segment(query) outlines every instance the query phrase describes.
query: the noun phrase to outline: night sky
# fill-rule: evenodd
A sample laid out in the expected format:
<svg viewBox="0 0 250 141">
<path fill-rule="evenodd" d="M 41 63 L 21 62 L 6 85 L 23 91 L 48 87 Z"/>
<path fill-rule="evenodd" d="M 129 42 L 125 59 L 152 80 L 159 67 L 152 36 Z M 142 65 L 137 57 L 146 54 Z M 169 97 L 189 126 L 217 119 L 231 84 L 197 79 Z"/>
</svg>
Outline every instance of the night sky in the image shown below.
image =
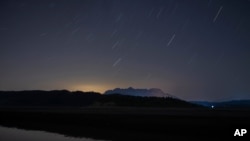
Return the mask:
<svg viewBox="0 0 250 141">
<path fill-rule="evenodd" d="M 49 0 L 0 0 L 0 90 L 48 90 L 61 89 L 103 92 L 108 89 L 133 87 L 138 88 L 159 88 L 166 92 L 186 100 L 217 100 L 250 99 L 250 0 L 244 0 Z"/>
</svg>

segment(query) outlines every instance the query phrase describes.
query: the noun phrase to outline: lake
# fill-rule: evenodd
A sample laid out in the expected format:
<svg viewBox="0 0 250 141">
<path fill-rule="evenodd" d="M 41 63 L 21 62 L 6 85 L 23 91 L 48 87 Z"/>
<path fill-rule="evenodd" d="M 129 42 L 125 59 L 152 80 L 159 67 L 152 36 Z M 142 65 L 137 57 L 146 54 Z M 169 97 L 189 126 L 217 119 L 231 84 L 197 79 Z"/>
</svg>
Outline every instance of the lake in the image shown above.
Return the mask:
<svg viewBox="0 0 250 141">
<path fill-rule="evenodd" d="M 135 140 L 171 140 L 193 138 L 193 137 L 203 139 L 204 137 L 223 138 L 233 136 L 235 129 L 249 127 L 250 123 L 249 119 L 250 117 L 249 111 L 239 110 L 228 110 L 194 109 L 145 109 L 131 108 L 127 108 L 127 110 L 121 109 L 93 109 L 69 111 L 65 110 L 42 110 L 44 111 L 32 110 L 17 111 L 9 110 L 0 110 L 0 140 L 7 141 L 51 141 L 85 141 L 108 140 L 118 140 L 122 141 Z"/>
<path fill-rule="evenodd" d="M 43 131 L 27 130 L 19 129 L 15 128 L 11 128 L 0 126 L 0 140 L 3 141 L 100 141 L 102 140 L 98 140 L 90 138 L 82 138 L 68 137 L 61 134 L 47 132 Z"/>
</svg>

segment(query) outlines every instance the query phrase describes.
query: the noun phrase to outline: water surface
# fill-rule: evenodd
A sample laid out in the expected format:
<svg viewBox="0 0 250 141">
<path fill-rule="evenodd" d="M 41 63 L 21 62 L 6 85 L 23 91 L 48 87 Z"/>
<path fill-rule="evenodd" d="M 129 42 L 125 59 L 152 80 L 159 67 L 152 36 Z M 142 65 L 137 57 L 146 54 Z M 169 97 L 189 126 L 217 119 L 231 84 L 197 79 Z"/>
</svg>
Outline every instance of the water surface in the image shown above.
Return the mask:
<svg viewBox="0 0 250 141">
<path fill-rule="evenodd" d="M 100 141 L 102 140 L 98 140 L 90 138 L 82 138 L 69 137 L 59 134 L 55 133 L 51 133 L 43 131 L 26 130 L 14 128 L 11 128 L 0 126 L 0 140 L 3 141 Z"/>
</svg>

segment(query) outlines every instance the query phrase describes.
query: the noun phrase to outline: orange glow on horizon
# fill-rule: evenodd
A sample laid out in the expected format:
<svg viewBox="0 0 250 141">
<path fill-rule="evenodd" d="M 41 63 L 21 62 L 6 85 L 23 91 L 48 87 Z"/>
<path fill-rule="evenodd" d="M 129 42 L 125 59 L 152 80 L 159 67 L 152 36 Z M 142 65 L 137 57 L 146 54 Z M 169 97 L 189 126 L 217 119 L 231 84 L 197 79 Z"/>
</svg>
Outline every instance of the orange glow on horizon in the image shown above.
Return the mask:
<svg viewBox="0 0 250 141">
<path fill-rule="evenodd" d="M 90 84 L 86 85 L 82 84 L 84 85 L 76 85 L 71 87 L 70 90 L 75 91 L 79 91 L 77 90 L 85 92 L 91 91 L 96 92 L 103 93 L 107 90 L 109 90 L 109 87 L 102 85 L 88 85 Z"/>
</svg>

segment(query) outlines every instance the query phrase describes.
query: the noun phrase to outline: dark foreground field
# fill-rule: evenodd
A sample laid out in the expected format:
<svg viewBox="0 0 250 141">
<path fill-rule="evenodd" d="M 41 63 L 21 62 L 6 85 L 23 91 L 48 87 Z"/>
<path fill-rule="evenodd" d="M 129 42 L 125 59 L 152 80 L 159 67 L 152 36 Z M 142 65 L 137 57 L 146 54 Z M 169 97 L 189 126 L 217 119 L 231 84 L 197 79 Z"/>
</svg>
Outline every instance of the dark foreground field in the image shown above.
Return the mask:
<svg viewBox="0 0 250 141">
<path fill-rule="evenodd" d="M 249 110 L 204 109 L 198 108 L 189 108 L 185 109 L 177 108 L 137 108 L 127 107 L 121 108 L 117 107 L 109 108 L 91 108 L 38 108 L 34 109 L 30 108 L 0 108 L 0 125 L 8 127 L 14 127 L 31 130 L 40 130 L 63 134 L 67 136 L 80 137 L 88 137 L 97 139 L 116 140 L 161 140 L 182 138 L 185 139 L 188 137 L 194 138 L 205 139 L 213 138 L 215 139 L 219 138 L 223 139 L 228 138 L 242 139 L 242 137 L 235 137 L 233 136 L 236 129 L 246 128 L 250 132 L 250 114 Z M 245 136 L 250 136 L 246 134 Z"/>
</svg>

